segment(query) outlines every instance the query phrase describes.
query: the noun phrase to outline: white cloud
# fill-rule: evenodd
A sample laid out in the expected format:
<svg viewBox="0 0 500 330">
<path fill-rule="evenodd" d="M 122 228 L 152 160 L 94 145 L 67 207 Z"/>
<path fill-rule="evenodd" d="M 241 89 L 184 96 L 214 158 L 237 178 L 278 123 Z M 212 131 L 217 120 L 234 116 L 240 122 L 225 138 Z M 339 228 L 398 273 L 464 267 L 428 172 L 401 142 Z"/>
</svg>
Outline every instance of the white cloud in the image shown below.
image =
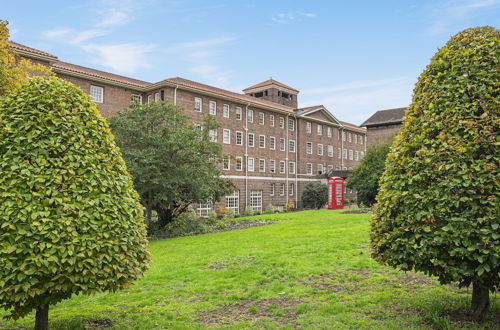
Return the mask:
<svg viewBox="0 0 500 330">
<path fill-rule="evenodd" d="M 297 20 L 302 20 L 303 18 L 312 19 L 317 17 L 317 14 L 309 12 L 305 13 L 303 12 L 286 12 L 288 13 L 281 12 L 283 13 L 278 13 L 272 16 L 271 19 L 273 22 L 281 24 L 287 24 Z"/>
<path fill-rule="evenodd" d="M 103 11 L 101 15 L 102 19 L 99 23 L 95 24 L 95 27 L 106 27 L 121 26 L 126 24 L 130 22 L 132 18 L 127 10 L 118 10 L 112 7 L 111 9 Z"/>
<path fill-rule="evenodd" d="M 427 16 L 430 20 L 431 23 L 427 31 L 432 35 L 438 35 L 450 32 L 455 32 L 454 26 L 458 23 L 468 21 L 474 16 L 479 14 L 485 10 L 490 10 L 494 7 L 496 7 L 500 4 L 500 0 L 444 0 L 434 3 L 426 8 Z"/>
<path fill-rule="evenodd" d="M 98 37 L 107 35 L 111 33 L 112 32 L 108 30 L 92 29 L 88 29 L 90 30 L 86 30 L 76 33 L 75 32 L 71 38 L 70 43 L 75 45 L 79 45 L 86 41 L 88 41 L 94 39 Z"/>
<path fill-rule="evenodd" d="M 87 45 L 83 47 L 84 50 L 95 55 L 92 63 L 109 68 L 117 72 L 124 73 L 133 73 L 140 69 L 150 67 L 148 56 L 150 52 L 154 49 L 154 45 L 147 45 L 132 43 L 124 43 L 122 44 L 107 44 L 103 45 L 93 44 Z"/>
<path fill-rule="evenodd" d="M 62 39 L 67 38 L 73 31 L 70 29 L 64 28 L 60 28 L 58 29 L 53 29 L 42 32 L 43 37 L 47 38 L 48 39 Z"/>
</svg>

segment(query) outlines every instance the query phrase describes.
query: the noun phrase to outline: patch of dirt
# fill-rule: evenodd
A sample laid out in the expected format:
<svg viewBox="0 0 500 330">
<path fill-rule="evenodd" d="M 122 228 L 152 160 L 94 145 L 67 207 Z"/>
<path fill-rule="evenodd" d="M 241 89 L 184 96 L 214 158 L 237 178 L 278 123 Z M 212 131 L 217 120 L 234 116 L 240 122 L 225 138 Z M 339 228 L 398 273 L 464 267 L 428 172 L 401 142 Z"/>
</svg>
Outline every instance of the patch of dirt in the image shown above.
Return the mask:
<svg viewBox="0 0 500 330">
<path fill-rule="evenodd" d="M 353 293 L 359 290 L 361 281 L 346 281 L 343 279 L 339 279 L 339 275 L 329 274 L 323 274 L 318 276 L 312 277 L 305 281 L 304 282 L 308 285 L 318 290 L 327 290 L 334 293 L 338 293 L 342 292 Z M 354 274 L 362 277 L 362 281 L 363 281 L 370 277 L 372 273 L 369 269 L 361 268 L 359 269 L 354 269 L 346 270 L 344 273 Z"/>
<path fill-rule="evenodd" d="M 254 262 L 256 258 L 253 256 L 242 256 L 238 257 L 232 257 L 220 259 L 213 261 L 208 264 L 207 268 L 211 270 L 221 270 L 231 268 L 244 268 L 248 266 Z"/>
<path fill-rule="evenodd" d="M 389 283 L 404 286 L 410 289 L 414 289 L 421 285 L 431 285 L 436 283 L 435 279 L 422 274 L 411 272 L 407 272 L 402 274 L 397 275 L 395 279 L 390 280 Z"/>
<path fill-rule="evenodd" d="M 113 323 L 111 319 L 104 318 L 106 319 L 88 319 L 84 320 L 84 322 L 87 326 L 84 328 L 89 329 L 98 330 L 108 328 L 113 326 Z"/>
<path fill-rule="evenodd" d="M 302 302 L 302 300 L 283 297 L 259 300 L 254 300 L 248 299 L 242 300 L 235 304 L 223 306 L 219 309 L 211 311 L 203 311 L 198 314 L 197 320 L 206 327 L 214 327 L 232 324 L 239 321 L 248 321 L 255 322 L 264 319 L 270 319 L 282 325 L 288 325 L 297 326 L 295 322 L 297 317 L 296 306 Z"/>
<path fill-rule="evenodd" d="M 359 214 L 372 213 L 372 210 L 370 209 L 364 209 L 360 210 L 352 210 L 341 212 L 341 214 Z"/>
<path fill-rule="evenodd" d="M 452 310 L 445 310 L 440 316 L 448 318 L 451 322 L 458 323 L 472 323 L 477 325 L 481 325 L 481 323 L 477 323 L 474 318 L 472 314 L 469 310 L 465 309 L 456 309 Z M 500 314 L 496 313 L 491 313 L 486 318 L 485 322 L 489 323 L 488 326 L 491 329 L 500 329 Z"/>
</svg>

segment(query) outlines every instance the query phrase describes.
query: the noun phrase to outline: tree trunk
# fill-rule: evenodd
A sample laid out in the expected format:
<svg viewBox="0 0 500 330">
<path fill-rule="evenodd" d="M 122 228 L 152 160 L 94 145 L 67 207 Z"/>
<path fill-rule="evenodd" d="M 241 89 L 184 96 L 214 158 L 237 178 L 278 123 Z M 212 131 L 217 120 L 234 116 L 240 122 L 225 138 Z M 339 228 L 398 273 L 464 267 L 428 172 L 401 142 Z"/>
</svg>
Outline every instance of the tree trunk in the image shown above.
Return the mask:
<svg viewBox="0 0 500 330">
<path fill-rule="evenodd" d="M 163 229 L 167 224 L 173 220 L 173 218 L 172 211 L 169 209 L 157 209 L 158 219 L 158 224 L 159 228 Z"/>
<path fill-rule="evenodd" d="M 489 289 L 476 282 L 473 282 L 472 302 L 471 305 L 473 315 L 476 320 L 482 320 L 490 310 L 491 305 L 490 307 Z"/>
<path fill-rule="evenodd" d="M 49 304 L 45 306 L 39 307 L 36 312 L 35 329 L 36 330 L 48 330 L 48 320 Z"/>
</svg>

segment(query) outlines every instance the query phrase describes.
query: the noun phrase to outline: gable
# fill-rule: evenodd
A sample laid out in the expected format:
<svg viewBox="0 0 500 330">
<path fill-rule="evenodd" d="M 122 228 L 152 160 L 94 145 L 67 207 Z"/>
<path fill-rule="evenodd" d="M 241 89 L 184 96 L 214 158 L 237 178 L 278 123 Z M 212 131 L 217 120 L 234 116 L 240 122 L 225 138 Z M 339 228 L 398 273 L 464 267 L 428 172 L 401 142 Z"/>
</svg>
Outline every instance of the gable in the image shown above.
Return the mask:
<svg viewBox="0 0 500 330">
<path fill-rule="evenodd" d="M 322 107 L 320 108 L 308 111 L 302 114 L 301 117 L 306 118 L 314 119 L 322 121 L 327 122 L 333 125 L 341 126 L 340 122 L 328 111 L 324 108 Z"/>
</svg>

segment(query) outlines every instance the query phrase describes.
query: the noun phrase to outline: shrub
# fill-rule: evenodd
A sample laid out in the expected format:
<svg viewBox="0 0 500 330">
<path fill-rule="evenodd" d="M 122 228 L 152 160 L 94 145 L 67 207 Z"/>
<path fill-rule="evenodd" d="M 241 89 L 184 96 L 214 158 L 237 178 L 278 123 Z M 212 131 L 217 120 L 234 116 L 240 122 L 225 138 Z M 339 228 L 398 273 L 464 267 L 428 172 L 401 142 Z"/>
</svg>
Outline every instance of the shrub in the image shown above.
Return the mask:
<svg viewBox="0 0 500 330">
<path fill-rule="evenodd" d="M 270 214 L 275 212 L 275 208 L 272 204 L 268 204 L 265 209 L 264 213 Z"/>
<path fill-rule="evenodd" d="M 327 184 L 319 183 L 309 183 L 305 188 L 302 197 L 302 203 L 304 208 L 314 208 L 319 209 L 325 206 L 328 200 L 328 188 Z M 288 211 L 288 205 L 287 208 Z"/>
<path fill-rule="evenodd" d="M 285 208 L 285 209 L 286 212 L 290 212 L 294 210 L 295 209 L 295 205 L 294 201 L 289 201 Z"/>
<path fill-rule="evenodd" d="M 222 219 L 228 218 L 227 217 L 227 213 L 228 209 L 224 207 L 222 207 L 218 209 L 218 217 Z"/>
<path fill-rule="evenodd" d="M 184 217 L 187 221 L 195 221 L 199 218 L 193 206 L 191 205 L 189 205 L 185 212 Z"/>
<path fill-rule="evenodd" d="M 47 327 L 48 307 L 76 294 L 91 294 L 102 291 L 114 291 L 128 286 L 148 268 L 149 258 L 142 207 L 132 185 L 132 181 L 105 121 L 87 95 L 72 84 L 56 78 L 35 77 L 24 85 L 14 89 L 6 97 L 0 98 L 0 197 L 0 307 L 9 311 L 9 317 L 20 318 L 36 308 L 37 329 Z"/>
<path fill-rule="evenodd" d="M 498 146 L 500 135 L 498 69 L 500 65 L 500 31 L 489 26 L 466 30 L 452 37 L 448 43 L 438 51 L 420 77 L 414 91 L 413 101 L 406 114 L 404 126 L 396 138 L 387 159 L 386 168 L 380 180 L 380 188 L 371 225 L 371 247 L 376 261 L 406 270 L 414 270 L 438 277 L 442 284 L 456 282 L 462 287 L 473 283 L 472 308 L 476 317 L 480 318 L 490 309 L 489 290 L 494 291 L 500 284 L 500 219 L 498 211 L 500 207 L 500 187 L 499 174 L 500 150 Z"/>
<path fill-rule="evenodd" d="M 227 217 L 230 219 L 235 218 L 235 213 L 234 209 L 230 208 L 229 208 L 227 212 Z"/>
<path fill-rule="evenodd" d="M 244 215 L 247 216 L 253 216 L 254 214 L 254 210 L 252 206 L 248 206 L 245 208 Z"/>
<path fill-rule="evenodd" d="M 216 220 L 217 218 L 217 214 L 214 210 L 210 210 L 208 211 L 208 215 L 207 219 L 212 220 Z"/>
</svg>

